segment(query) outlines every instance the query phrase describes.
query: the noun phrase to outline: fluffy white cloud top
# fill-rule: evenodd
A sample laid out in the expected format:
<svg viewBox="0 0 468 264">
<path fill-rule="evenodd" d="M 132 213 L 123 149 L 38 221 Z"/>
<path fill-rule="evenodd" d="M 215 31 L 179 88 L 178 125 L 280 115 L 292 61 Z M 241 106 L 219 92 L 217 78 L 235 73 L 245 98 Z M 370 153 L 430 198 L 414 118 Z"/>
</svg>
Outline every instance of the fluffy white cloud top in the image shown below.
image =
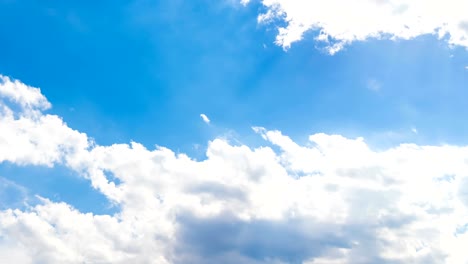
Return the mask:
<svg viewBox="0 0 468 264">
<path fill-rule="evenodd" d="M 265 12 L 259 15 L 258 19 L 261 24 L 279 20 L 285 25 L 279 27 L 276 43 L 286 49 L 293 43 L 302 39 L 306 31 L 315 30 L 319 32 L 316 40 L 325 44 L 329 53 L 333 54 L 342 49 L 346 44 L 356 41 L 361 41 L 372 38 L 408 39 L 427 34 L 433 34 L 441 38 L 447 38 L 448 44 L 462 46 L 468 48 L 468 17 L 465 12 L 468 8 L 468 2 L 464 0 L 357 0 L 353 1 L 341 0 L 321 0 L 317 1 L 303 0 L 262 0 L 261 2 L 265 8 Z M 249 0 L 242 0 L 241 4 L 248 4 Z"/>
<path fill-rule="evenodd" d="M 163 147 L 149 149 L 137 143 L 102 146 L 94 144 L 86 135 L 68 127 L 59 117 L 41 112 L 46 101 L 38 102 L 36 98 L 45 98 L 36 89 L 4 77 L 0 88 L 0 95 L 4 100 L 0 117 L 0 161 L 23 165 L 53 166 L 60 163 L 88 179 L 91 184 L 120 209 L 113 216 L 79 212 L 71 205 L 43 199 L 39 204 L 23 210 L 7 209 L 0 211 L 0 256 L 9 263 L 383 263 L 467 263 L 466 245 L 468 241 L 468 146 L 420 146 L 406 143 L 383 151 L 372 150 L 362 138 L 351 139 L 338 135 L 313 134 L 306 145 L 300 145 L 278 131 L 253 128 L 265 141 L 264 147 L 253 148 L 243 145 L 234 145 L 223 139 L 215 139 L 208 144 L 206 160 L 196 160 Z"/>
</svg>

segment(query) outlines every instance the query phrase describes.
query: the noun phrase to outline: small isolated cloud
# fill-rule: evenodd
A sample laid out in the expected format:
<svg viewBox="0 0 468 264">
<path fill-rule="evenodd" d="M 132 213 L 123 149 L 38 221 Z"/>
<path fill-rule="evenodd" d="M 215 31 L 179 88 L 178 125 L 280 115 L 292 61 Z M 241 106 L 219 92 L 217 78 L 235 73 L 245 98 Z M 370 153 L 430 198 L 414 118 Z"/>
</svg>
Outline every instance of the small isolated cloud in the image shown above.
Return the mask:
<svg viewBox="0 0 468 264">
<path fill-rule="evenodd" d="M 466 13 L 468 9 L 468 1 L 460 0 L 362 0 L 358 1 L 340 0 L 320 0 L 316 1 L 302 0 L 263 0 L 262 4 L 267 10 L 258 16 L 258 22 L 263 23 L 271 23 L 275 21 L 281 21 L 275 43 L 287 50 L 293 43 L 301 40 L 306 32 L 310 30 L 316 30 L 318 34 L 316 41 L 324 43 L 329 53 L 333 54 L 339 51 L 346 45 L 355 41 L 363 41 L 370 38 L 410 39 L 427 34 L 432 34 L 442 38 L 446 38 L 449 45 L 456 45 L 468 48 L 468 21 Z M 242 4 L 247 4 L 249 0 L 242 0 Z"/>
<path fill-rule="evenodd" d="M 200 113 L 200 116 L 205 123 L 209 124 L 210 123 L 210 119 L 206 116 L 208 115 L 206 115 L 202 113 L 201 115 Z"/>
<path fill-rule="evenodd" d="M 468 66 L 465 66 L 465 69 L 468 70 Z"/>
<path fill-rule="evenodd" d="M 375 79 L 371 79 L 367 81 L 367 87 L 369 90 L 376 91 L 380 91 L 381 89 L 381 83 Z"/>
<path fill-rule="evenodd" d="M 414 134 L 418 134 L 418 132 L 417 128 L 413 127 L 412 126 L 411 130 Z"/>
</svg>

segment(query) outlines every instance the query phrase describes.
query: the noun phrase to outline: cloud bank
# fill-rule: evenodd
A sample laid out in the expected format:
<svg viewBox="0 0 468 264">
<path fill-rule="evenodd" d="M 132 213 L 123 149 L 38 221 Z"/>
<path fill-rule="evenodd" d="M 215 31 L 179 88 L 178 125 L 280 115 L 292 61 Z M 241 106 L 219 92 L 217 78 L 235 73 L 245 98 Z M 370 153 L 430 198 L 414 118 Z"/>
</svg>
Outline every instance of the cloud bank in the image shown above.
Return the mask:
<svg viewBox="0 0 468 264">
<path fill-rule="evenodd" d="M 234 145 L 223 139 L 215 139 L 207 145 L 206 159 L 198 161 L 163 147 L 149 149 L 136 142 L 106 146 L 97 145 L 85 134 L 69 128 L 60 117 L 43 112 L 51 105 L 39 90 L 2 76 L 0 84 L 0 161 L 20 165 L 52 166 L 62 164 L 90 181 L 91 186 L 104 194 L 120 210 L 111 216 L 80 212 L 68 204 L 43 199 L 39 204 L 25 209 L 1 209 L 0 214 L 0 258 L 9 263 L 307 263 L 467 263 L 466 247 L 468 240 L 468 146 L 423 146 L 405 144 L 381 151 L 372 150 L 362 138 L 350 139 L 339 135 L 313 134 L 306 145 L 300 145 L 278 131 L 271 131 L 258 127 L 253 130 L 266 141 L 263 147 L 252 148 L 245 145 Z"/>
<path fill-rule="evenodd" d="M 428 34 L 436 35 L 440 38 L 446 38 L 449 44 L 468 48 L 468 18 L 465 13 L 468 8 L 468 2 L 463 0 L 360 0 L 354 1 L 336 0 L 309 1 L 305 0 L 262 0 L 261 2 L 266 11 L 258 16 L 258 22 L 263 23 L 269 23 L 280 20 L 284 26 L 279 26 L 275 43 L 287 50 L 293 43 L 301 40 L 306 32 L 312 30 L 319 32 L 314 40 L 324 43 L 329 53 L 333 54 L 342 49 L 345 45 L 355 41 L 363 41 L 370 38 L 409 39 Z M 251 0 L 242 0 L 241 3 L 248 4 Z"/>
</svg>

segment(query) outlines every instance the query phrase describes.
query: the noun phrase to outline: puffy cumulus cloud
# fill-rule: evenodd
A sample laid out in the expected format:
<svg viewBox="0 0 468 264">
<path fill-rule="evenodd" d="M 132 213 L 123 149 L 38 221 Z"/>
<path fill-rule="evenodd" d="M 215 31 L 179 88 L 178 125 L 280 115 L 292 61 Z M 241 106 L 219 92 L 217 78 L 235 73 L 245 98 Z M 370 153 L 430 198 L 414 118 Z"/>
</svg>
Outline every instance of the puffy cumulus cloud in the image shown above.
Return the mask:
<svg viewBox="0 0 468 264">
<path fill-rule="evenodd" d="M 90 143 L 86 135 L 71 129 L 58 116 L 45 114 L 41 111 L 51 107 L 50 103 L 41 93 L 39 89 L 25 85 L 17 80 L 13 81 L 10 78 L 0 75 L 0 162 L 4 161 L 8 161 L 19 164 L 28 164 L 52 166 L 55 162 L 70 161 L 73 157 L 78 155 L 89 147 Z"/>
<path fill-rule="evenodd" d="M 409 39 L 426 34 L 433 34 L 441 38 L 446 37 L 449 44 L 468 47 L 468 19 L 464 10 L 468 10 L 468 2 L 463 0 L 360 0 L 354 1 L 336 0 L 309 1 L 305 0 L 261 0 L 266 11 L 258 17 L 259 22 L 266 23 L 277 20 L 283 21 L 285 25 L 278 28 L 276 43 L 286 49 L 293 43 L 302 39 L 306 31 L 313 30 L 320 32 L 316 40 L 325 44 L 329 53 L 333 54 L 342 49 L 345 45 L 354 41 L 361 41 L 372 38 Z M 243 5 L 251 1 L 242 0 Z"/>
<path fill-rule="evenodd" d="M 9 77 L 0 75 L 0 99 L 7 99 L 12 101 L 18 105 L 24 110 L 25 109 L 39 108 L 40 110 L 44 110 L 50 108 L 51 106 L 47 99 L 41 93 L 40 89 L 26 85 L 17 80 L 12 81 Z M 2 101 L 3 104 L 6 103 Z"/>
<path fill-rule="evenodd" d="M 83 214 L 63 203 L 55 203 L 45 200 L 43 205 L 36 206 L 33 210 L 27 212 L 16 210 L 6 210 L 0 213 L 0 219 L 1 235 L 15 241 L 16 245 L 20 245 L 23 249 L 23 253 L 34 260 L 34 263 L 146 263 L 150 262 L 159 263 L 165 263 L 164 256 L 159 249 L 163 246 L 158 243 L 159 239 L 151 235 L 158 232 L 150 229 L 146 230 L 141 228 L 153 225 L 139 220 L 122 222 L 118 216 Z M 138 218 L 138 214 L 133 217 Z M 146 217 L 146 221 L 151 220 Z"/>
<path fill-rule="evenodd" d="M 253 128 L 265 141 L 265 146 L 254 148 L 243 145 L 234 145 L 223 139 L 216 139 L 208 143 L 206 160 L 196 160 L 163 147 L 149 149 L 136 142 L 103 146 L 92 144 L 86 135 L 71 129 L 56 116 L 44 114 L 39 106 L 31 107 L 37 114 L 27 115 L 14 111 L 14 105 L 10 102 L 0 120 L 3 126 L 0 130 L 1 150 L 7 147 L 12 151 L 3 151 L 2 161 L 18 164 L 51 165 L 61 163 L 88 179 L 93 187 L 101 192 L 120 209 L 113 216 L 79 212 L 70 205 L 44 199 L 37 205 L 23 209 L 3 209 L 0 213 L 0 255 L 10 263 L 378 263 L 466 263 L 465 245 L 468 241 L 468 146 L 423 146 L 404 144 L 380 152 L 369 147 L 363 138 L 350 139 L 339 135 L 313 134 L 304 146 L 279 132 Z"/>
</svg>

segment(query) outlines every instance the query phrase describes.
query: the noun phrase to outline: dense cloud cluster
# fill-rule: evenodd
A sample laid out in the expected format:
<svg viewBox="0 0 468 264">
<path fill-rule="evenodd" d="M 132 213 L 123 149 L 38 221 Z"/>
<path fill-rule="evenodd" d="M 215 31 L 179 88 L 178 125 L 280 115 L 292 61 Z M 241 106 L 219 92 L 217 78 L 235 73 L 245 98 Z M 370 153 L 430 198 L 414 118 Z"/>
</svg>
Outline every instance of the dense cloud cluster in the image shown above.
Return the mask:
<svg viewBox="0 0 468 264">
<path fill-rule="evenodd" d="M 468 48 L 468 18 L 465 13 L 468 8 L 468 2 L 463 0 L 359 0 L 355 1 L 337 0 L 310 1 L 306 0 L 262 0 L 263 7 L 267 10 L 258 17 L 259 22 L 264 23 L 280 20 L 284 26 L 279 27 L 276 43 L 286 49 L 293 43 L 302 39 L 305 33 L 310 30 L 315 30 L 319 32 L 316 40 L 325 44 L 329 53 L 333 54 L 340 50 L 348 43 L 374 38 L 408 39 L 427 34 L 433 34 L 441 38 L 446 38 L 449 44 L 461 46 Z M 248 4 L 251 0 L 242 0 L 242 4 Z"/>
<path fill-rule="evenodd" d="M 298 144 L 280 132 L 257 127 L 253 130 L 266 141 L 263 147 L 253 148 L 243 145 L 234 145 L 222 139 L 215 139 L 207 144 L 207 158 L 199 161 L 162 147 L 149 149 L 137 143 L 102 146 L 96 144 L 86 135 L 70 128 L 59 117 L 44 112 L 50 105 L 40 90 L 2 76 L 0 87 L 0 161 L 14 164 L 45 166 L 63 165 L 89 180 L 91 186 L 103 194 L 120 209 L 113 215 L 99 215 L 80 212 L 68 204 L 55 202 L 42 198 L 40 204 L 24 209 L 1 209 L 0 214 L 0 262 L 7 263 L 321 263 L 467 263 L 465 249 L 468 239 L 468 147 L 450 146 L 422 146 L 406 144 L 382 151 L 372 150 L 362 138 L 349 139 L 339 135 L 313 134 L 305 146 Z"/>
</svg>

